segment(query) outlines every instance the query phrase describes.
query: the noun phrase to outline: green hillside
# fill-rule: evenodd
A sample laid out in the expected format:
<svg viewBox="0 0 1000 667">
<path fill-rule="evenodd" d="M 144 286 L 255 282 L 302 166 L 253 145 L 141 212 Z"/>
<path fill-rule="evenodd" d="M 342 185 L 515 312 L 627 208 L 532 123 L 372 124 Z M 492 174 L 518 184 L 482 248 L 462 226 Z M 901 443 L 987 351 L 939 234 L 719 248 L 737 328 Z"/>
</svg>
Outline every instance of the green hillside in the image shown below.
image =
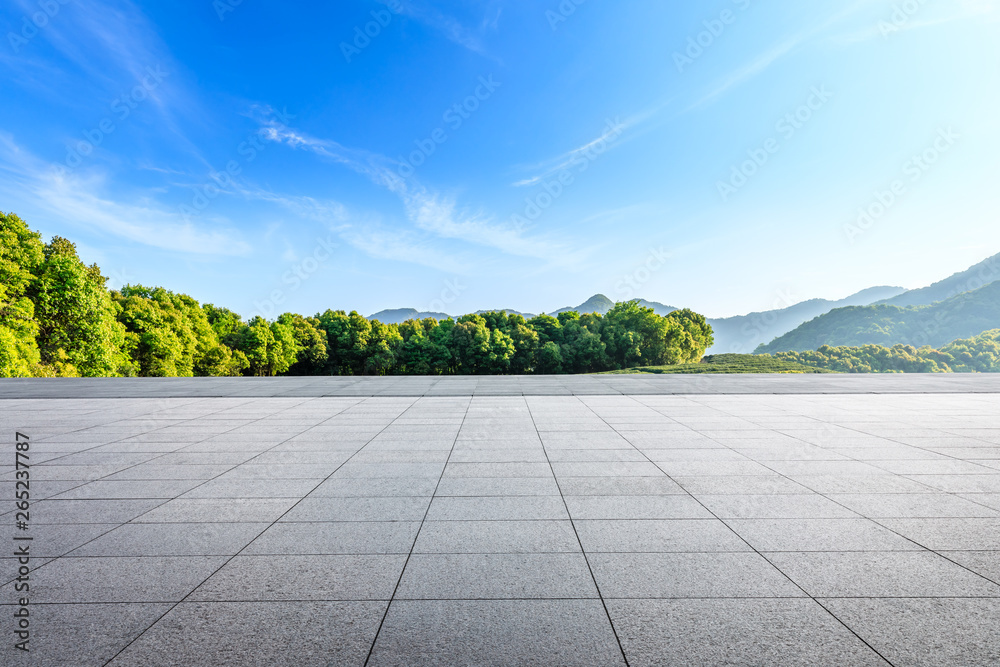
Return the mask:
<svg viewBox="0 0 1000 667">
<path fill-rule="evenodd" d="M 662 374 L 695 374 L 718 373 L 734 374 L 749 373 L 759 374 L 772 373 L 827 373 L 835 371 L 809 366 L 792 359 L 776 358 L 768 355 L 728 354 L 720 354 L 705 357 L 700 363 L 683 364 L 636 368 L 632 368 L 620 371 L 613 371 L 606 374 L 637 374 L 641 373 Z"/>
<path fill-rule="evenodd" d="M 991 283 L 1000 280 L 1000 253 L 983 261 L 964 271 L 958 273 L 924 288 L 911 290 L 890 298 L 885 299 L 879 303 L 904 307 L 909 306 L 927 305 L 948 299 L 962 293 L 976 290 Z"/>
<path fill-rule="evenodd" d="M 885 304 L 839 308 L 812 320 L 767 344 L 757 348 L 756 353 L 770 353 L 816 350 L 824 346 L 841 346 L 854 347 L 872 344 L 890 347 L 899 344 L 938 348 L 958 339 L 967 339 L 989 330 L 1000 328 L 1000 281 L 970 292 L 962 293 L 940 302 L 925 306 L 903 307 Z"/>
<path fill-rule="evenodd" d="M 956 340 L 939 349 L 924 347 L 918 349 L 911 346 L 897 345 L 891 348 L 875 345 L 867 345 L 860 347 L 835 347 L 825 346 L 815 351 L 778 353 L 776 357 L 782 361 L 799 363 L 844 373 L 916 373 L 939 372 L 1000 372 L 1000 329 L 985 332 L 971 339 Z"/>
</svg>

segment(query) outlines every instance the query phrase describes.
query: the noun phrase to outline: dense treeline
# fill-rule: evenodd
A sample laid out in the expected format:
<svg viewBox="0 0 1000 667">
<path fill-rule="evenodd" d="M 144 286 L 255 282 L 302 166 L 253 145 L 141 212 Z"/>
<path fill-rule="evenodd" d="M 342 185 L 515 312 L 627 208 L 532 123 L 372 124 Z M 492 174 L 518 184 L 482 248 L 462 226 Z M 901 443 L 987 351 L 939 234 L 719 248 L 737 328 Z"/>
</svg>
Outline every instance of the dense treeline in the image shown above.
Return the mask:
<svg viewBox="0 0 1000 667">
<path fill-rule="evenodd" d="M 208 376 L 581 373 L 699 361 L 713 341 L 711 328 L 702 315 L 684 309 L 663 317 L 633 301 L 616 304 L 607 315 L 568 313 L 530 318 L 498 312 L 464 316 L 456 320 L 412 320 L 396 325 L 367 319 L 354 312 L 330 311 L 310 317 L 287 313 L 270 322 L 258 316 L 245 322 L 239 314 L 165 289 L 130 285 L 110 292 L 98 266 L 84 266 L 71 242 L 56 236 L 48 245 L 16 215 L 0 213 L 0 376 Z"/>
<path fill-rule="evenodd" d="M 1000 372 L 1000 329 L 995 329 L 970 339 L 958 339 L 938 349 L 927 346 L 919 348 L 906 345 L 896 345 L 891 348 L 877 345 L 866 345 L 858 347 L 840 347 L 822 346 L 817 351 L 797 352 L 780 352 L 774 355 L 778 359 L 792 361 L 819 368 L 848 373 L 980 372 Z"/>
</svg>

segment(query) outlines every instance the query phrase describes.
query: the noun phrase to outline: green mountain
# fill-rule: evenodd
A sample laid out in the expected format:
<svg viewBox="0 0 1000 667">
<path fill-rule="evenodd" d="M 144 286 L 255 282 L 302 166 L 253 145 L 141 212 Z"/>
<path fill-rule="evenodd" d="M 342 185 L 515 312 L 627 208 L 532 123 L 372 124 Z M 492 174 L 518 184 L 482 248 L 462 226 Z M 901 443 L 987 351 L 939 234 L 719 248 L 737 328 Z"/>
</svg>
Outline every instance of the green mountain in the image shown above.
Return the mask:
<svg viewBox="0 0 1000 667">
<path fill-rule="evenodd" d="M 903 344 L 919 347 L 927 345 L 938 348 L 958 339 L 968 339 L 988 330 L 1000 328 L 1000 282 L 994 282 L 984 287 L 964 292 L 930 305 L 904 307 L 882 303 L 872 305 L 839 308 L 806 323 L 766 345 L 757 348 L 756 353 L 770 353 L 815 350 L 824 345 L 854 347 L 869 344 L 888 346 Z"/>
<path fill-rule="evenodd" d="M 581 314 L 596 313 L 603 315 L 607 314 L 616 303 L 603 294 L 597 294 L 578 306 L 572 307 L 566 307 L 547 314 L 555 316 L 561 313 L 574 311 Z M 647 301 L 643 299 L 637 299 L 640 306 L 645 307 L 652 308 L 657 315 L 664 316 L 678 309 L 677 308 L 656 302 Z"/>
<path fill-rule="evenodd" d="M 816 299 L 801 302 L 785 308 L 761 312 L 754 312 L 746 315 L 723 318 L 709 319 L 714 333 L 715 344 L 709 349 L 709 353 L 750 353 L 760 345 L 765 344 L 807 322 L 836 308 L 858 305 L 864 306 L 903 293 L 904 289 L 900 287 L 874 287 L 859 292 L 839 301 Z"/>
<path fill-rule="evenodd" d="M 899 306 L 909 306 L 926 305 L 945 300 L 962 293 L 978 289 L 1000 279 L 1000 253 L 983 261 L 964 271 L 960 272 L 927 287 L 908 291 L 891 298 L 884 299 L 881 303 Z"/>
<path fill-rule="evenodd" d="M 385 324 L 399 324 L 411 319 L 418 320 L 424 319 L 429 317 L 438 320 L 446 319 L 450 316 L 444 313 L 424 312 L 419 312 L 415 309 L 409 308 L 403 308 L 401 309 L 391 309 L 381 311 L 370 316 L 365 319 L 372 320 L 376 320 Z"/>
</svg>

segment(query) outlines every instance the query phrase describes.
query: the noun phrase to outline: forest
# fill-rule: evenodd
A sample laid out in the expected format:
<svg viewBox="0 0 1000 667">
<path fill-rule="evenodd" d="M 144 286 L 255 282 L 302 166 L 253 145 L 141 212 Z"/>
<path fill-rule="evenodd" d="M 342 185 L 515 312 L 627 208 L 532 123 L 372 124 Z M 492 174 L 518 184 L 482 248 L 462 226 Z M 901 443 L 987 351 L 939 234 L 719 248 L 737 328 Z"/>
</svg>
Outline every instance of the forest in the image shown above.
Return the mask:
<svg viewBox="0 0 1000 667">
<path fill-rule="evenodd" d="M 72 242 L 57 236 L 47 243 L 17 215 L 0 213 L 0 377 L 138 376 L 143 377 L 335 375 L 553 374 L 598 372 L 628 368 L 698 362 L 713 342 L 712 329 L 703 316 L 685 308 L 662 316 L 634 301 L 618 302 L 606 315 L 569 312 L 533 317 L 493 312 L 437 321 L 431 318 L 388 325 L 351 312 L 328 310 L 310 317 L 287 312 L 271 322 L 259 316 L 245 321 L 238 313 L 161 288 L 130 285 L 110 291 L 98 265 L 85 266 Z"/>
<path fill-rule="evenodd" d="M 855 347 L 835 347 L 824 345 L 815 351 L 793 352 L 780 352 L 773 355 L 776 359 L 800 363 L 809 366 L 844 373 L 893 373 L 968 372 L 1000 372 L 1000 329 L 994 329 L 969 339 L 956 340 L 938 349 L 927 346 L 916 348 L 912 346 L 899 344 L 889 347 L 871 344 Z"/>
</svg>

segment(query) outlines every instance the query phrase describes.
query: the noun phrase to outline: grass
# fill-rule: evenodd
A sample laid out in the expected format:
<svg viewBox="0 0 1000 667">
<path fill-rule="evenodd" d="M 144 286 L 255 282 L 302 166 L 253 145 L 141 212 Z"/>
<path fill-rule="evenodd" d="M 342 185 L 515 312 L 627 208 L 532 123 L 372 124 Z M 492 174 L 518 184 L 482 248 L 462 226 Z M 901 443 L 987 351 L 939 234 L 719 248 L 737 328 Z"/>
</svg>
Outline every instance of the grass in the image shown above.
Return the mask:
<svg viewBox="0 0 1000 667">
<path fill-rule="evenodd" d="M 705 357 L 700 363 L 630 368 L 624 370 L 607 372 L 611 374 L 685 374 L 726 373 L 730 374 L 749 373 L 828 373 L 833 371 L 808 366 L 795 362 L 777 359 L 769 355 L 729 354 L 719 354 Z"/>
</svg>

